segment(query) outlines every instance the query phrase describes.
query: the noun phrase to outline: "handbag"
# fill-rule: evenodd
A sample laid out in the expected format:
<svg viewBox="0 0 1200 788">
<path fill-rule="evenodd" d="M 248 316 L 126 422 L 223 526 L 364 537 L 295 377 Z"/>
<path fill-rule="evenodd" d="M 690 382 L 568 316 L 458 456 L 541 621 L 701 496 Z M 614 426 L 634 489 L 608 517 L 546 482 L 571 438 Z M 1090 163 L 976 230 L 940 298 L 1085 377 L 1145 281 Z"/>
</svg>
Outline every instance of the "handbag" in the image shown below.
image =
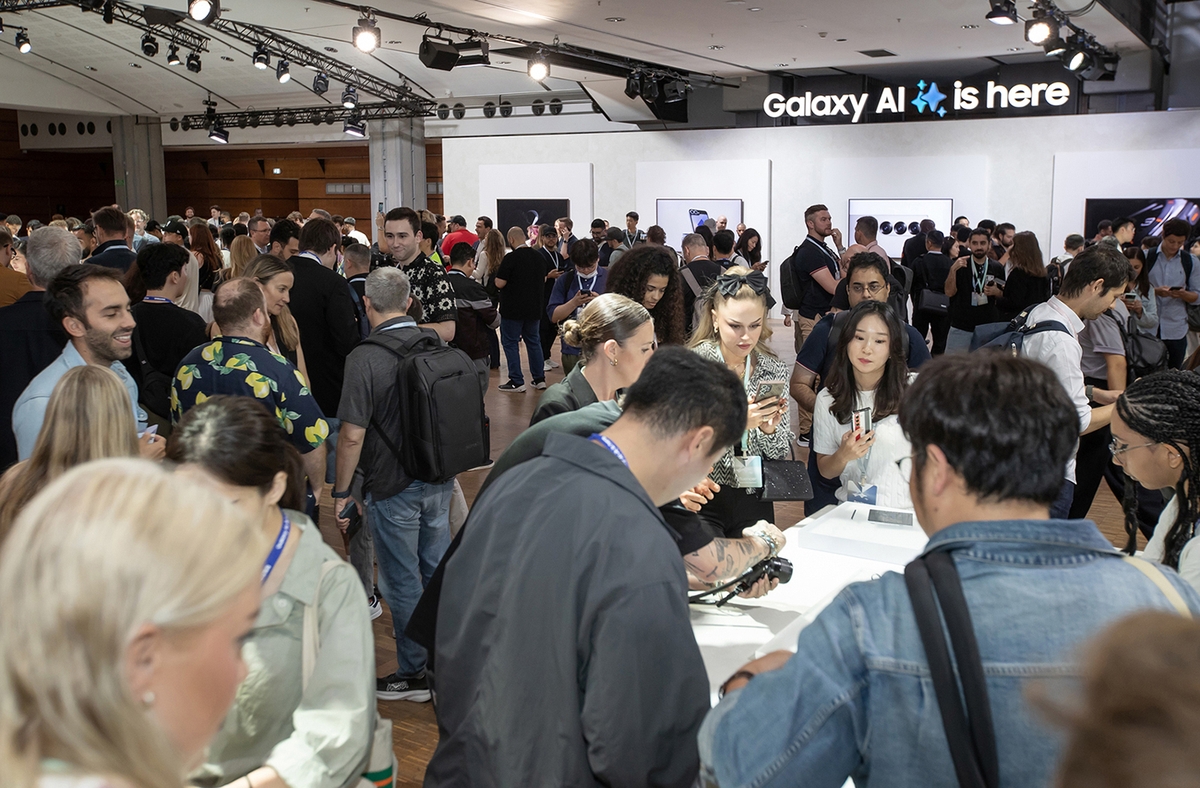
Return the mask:
<svg viewBox="0 0 1200 788">
<path fill-rule="evenodd" d="M 947 316 L 949 312 L 950 298 L 943 293 L 939 293 L 928 289 L 923 289 L 920 293 L 918 304 L 917 311 L 928 317 L 940 317 Z"/>
<path fill-rule="evenodd" d="M 764 502 L 789 501 L 807 501 L 812 499 L 814 495 L 806 464 L 795 460 L 794 444 L 789 440 L 791 460 L 776 460 L 764 459 L 762 465 L 763 485 L 759 499 Z"/>
<path fill-rule="evenodd" d="M 359 778 L 348 784 L 354 788 L 393 788 L 397 766 L 393 746 L 392 721 L 382 717 L 376 710 L 374 730 L 364 770 Z M 318 608 L 321 586 L 327 573 L 341 562 L 330 560 L 322 564 L 312 602 L 306 606 L 304 613 L 302 640 L 302 693 L 306 688 L 314 669 L 320 647 Z"/>
<path fill-rule="evenodd" d="M 1157 337 L 1139 332 L 1136 325 L 1136 320 L 1133 316 L 1129 317 L 1126 325 L 1122 325 L 1116 315 L 1109 310 L 1110 315 L 1120 328 L 1127 361 L 1127 376 L 1130 383 L 1139 378 L 1168 368 L 1168 351 L 1162 340 Z"/>
</svg>

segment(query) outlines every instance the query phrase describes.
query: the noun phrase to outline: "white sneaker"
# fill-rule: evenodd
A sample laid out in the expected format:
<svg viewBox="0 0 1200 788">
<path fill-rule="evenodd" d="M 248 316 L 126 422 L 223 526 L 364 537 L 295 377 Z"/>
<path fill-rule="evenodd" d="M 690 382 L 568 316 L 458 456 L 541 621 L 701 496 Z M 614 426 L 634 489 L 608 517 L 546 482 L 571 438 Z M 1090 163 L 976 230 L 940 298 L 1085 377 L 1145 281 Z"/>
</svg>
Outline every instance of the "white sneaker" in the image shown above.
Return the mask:
<svg viewBox="0 0 1200 788">
<path fill-rule="evenodd" d="M 544 367 L 547 369 L 555 369 L 560 368 L 560 364 L 550 359 L 544 359 Z"/>
<path fill-rule="evenodd" d="M 370 614 L 370 619 L 373 620 L 377 619 L 382 616 L 382 607 L 378 596 L 374 594 L 368 598 L 368 603 Z"/>
</svg>

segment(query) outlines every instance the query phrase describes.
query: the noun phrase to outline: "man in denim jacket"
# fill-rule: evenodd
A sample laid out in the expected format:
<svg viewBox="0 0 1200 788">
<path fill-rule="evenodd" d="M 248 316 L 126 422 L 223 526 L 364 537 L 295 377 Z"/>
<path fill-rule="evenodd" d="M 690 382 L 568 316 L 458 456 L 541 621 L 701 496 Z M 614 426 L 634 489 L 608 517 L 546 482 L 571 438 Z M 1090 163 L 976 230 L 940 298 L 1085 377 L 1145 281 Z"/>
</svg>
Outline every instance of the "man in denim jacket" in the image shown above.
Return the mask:
<svg viewBox="0 0 1200 788">
<path fill-rule="evenodd" d="M 931 537 L 925 552 L 950 551 L 958 569 L 981 653 L 995 728 L 1002 786 L 1049 785 L 1062 742 L 1028 703 L 1025 692 L 1034 682 L 1048 685 L 1051 692 L 1067 689 L 1078 678 L 1078 647 L 1109 624 L 1139 608 L 1173 609 L 1161 590 L 1119 554 L 1090 521 L 1047 519 L 1078 436 L 1078 417 L 1055 374 L 1037 362 L 996 353 L 946 356 L 924 366 L 901 408 L 900 422 L 912 445 L 910 486 L 917 518 Z M 778 651 L 750 663 L 727 684 L 725 698 L 708 716 L 698 737 L 705 785 L 839 787 L 850 776 L 860 785 L 947 788 L 958 786 L 927 663 L 903 576 L 890 572 L 879 579 L 847 587 L 798 637 L 796 655 Z M 1200 597 L 1167 568 L 1161 570 L 1194 612 L 1200 613 Z"/>
</svg>

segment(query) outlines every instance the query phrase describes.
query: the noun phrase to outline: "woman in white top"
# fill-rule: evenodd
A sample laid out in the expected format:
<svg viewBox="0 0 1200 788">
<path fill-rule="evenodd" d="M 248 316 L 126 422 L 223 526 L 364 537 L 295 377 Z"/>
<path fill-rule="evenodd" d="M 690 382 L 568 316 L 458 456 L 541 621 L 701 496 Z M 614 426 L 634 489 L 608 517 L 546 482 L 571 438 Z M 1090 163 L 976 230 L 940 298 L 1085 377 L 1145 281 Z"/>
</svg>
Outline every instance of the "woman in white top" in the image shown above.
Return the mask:
<svg viewBox="0 0 1200 788">
<path fill-rule="evenodd" d="M 186 771 L 197 763 L 222 721 L 246 672 L 240 651 L 254 624 L 261 598 L 259 578 L 267 548 L 258 525 L 213 491 L 140 459 L 111 459 L 87 463 L 64 474 L 39 493 L 19 516 L 0 553 L 0 596 L 5 602 L 5 619 L 0 631 L 0 784 L 7 788 L 182 788 Z"/>
<path fill-rule="evenodd" d="M 908 484 L 896 462 L 911 455 L 911 446 L 904 436 L 897 417 L 901 401 L 910 379 L 901 339 L 904 328 L 887 303 L 865 300 L 852 309 L 838 341 L 826 388 L 817 395 L 814 410 L 812 450 L 816 452 L 819 471 L 827 479 L 841 478 L 841 485 L 836 494 L 839 501 L 854 501 L 901 509 L 912 508 Z M 870 412 L 871 430 L 855 428 L 855 412 Z"/>
<path fill-rule="evenodd" d="M 1128 477 L 1148 489 L 1171 489 L 1175 494 L 1163 511 L 1144 553 L 1145 557 L 1176 569 L 1183 579 L 1200 591 L 1200 551 L 1194 538 L 1200 510 L 1197 499 L 1200 494 L 1200 477 L 1192 449 L 1200 446 L 1200 376 L 1187 371 L 1169 370 L 1135 380 L 1118 398 L 1111 425 L 1113 438 L 1111 446 L 1114 462 L 1122 467 Z M 1133 552 L 1137 530 L 1137 505 L 1135 484 L 1127 483 L 1124 503 L 1127 533 L 1131 536 L 1125 551 Z"/>
</svg>

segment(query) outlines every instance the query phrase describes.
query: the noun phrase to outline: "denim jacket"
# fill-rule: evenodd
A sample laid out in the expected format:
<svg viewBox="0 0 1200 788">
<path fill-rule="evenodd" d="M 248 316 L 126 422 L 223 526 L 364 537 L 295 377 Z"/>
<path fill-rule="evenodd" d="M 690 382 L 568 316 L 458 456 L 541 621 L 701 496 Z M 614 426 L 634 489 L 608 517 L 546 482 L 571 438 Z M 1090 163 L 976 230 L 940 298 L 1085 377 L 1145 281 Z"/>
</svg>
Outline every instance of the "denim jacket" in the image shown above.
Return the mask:
<svg viewBox="0 0 1200 788">
<path fill-rule="evenodd" d="M 698 738 L 704 785 L 838 787 L 850 776 L 858 786 L 956 788 L 957 782 L 923 648 L 902 574 L 888 573 L 878 579 L 849 586 L 799 635 L 796 654 L 780 669 L 756 677 L 743 688 L 729 694 L 708 715 Z M 1160 590 L 1136 568 L 1126 563 L 1089 520 L 1015 520 L 959 523 L 933 535 L 925 552 L 950 551 L 959 571 L 983 661 L 996 734 L 1002 786 L 1047 786 L 1058 757 L 1061 740 L 1030 705 L 1025 693 L 1032 683 L 1044 684 L 1051 694 L 1071 689 L 1080 672 L 1076 660 L 1080 646 L 1110 623 L 1139 608 L 1173 609 Z M 1200 596 L 1170 569 L 1161 569 L 1194 611 L 1200 614 Z"/>
</svg>

